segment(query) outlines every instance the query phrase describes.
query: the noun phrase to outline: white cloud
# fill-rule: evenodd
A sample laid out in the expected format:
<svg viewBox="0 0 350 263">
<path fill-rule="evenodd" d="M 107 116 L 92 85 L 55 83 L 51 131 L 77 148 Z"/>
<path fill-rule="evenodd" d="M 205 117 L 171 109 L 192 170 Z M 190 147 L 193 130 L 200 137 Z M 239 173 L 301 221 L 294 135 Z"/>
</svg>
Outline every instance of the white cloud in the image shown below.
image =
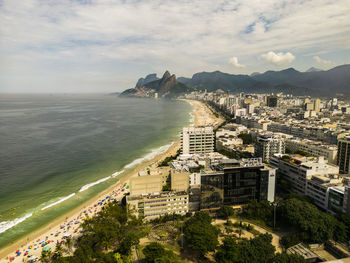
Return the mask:
<svg viewBox="0 0 350 263">
<path fill-rule="evenodd" d="M 333 64 L 333 62 L 329 60 L 325 60 L 321 58 L 318 56 L 314 56 L 313 58 L 317 63 L 329 65 L 327 64 Z"/>
<path fill-rule="evenodd" d="M 236 57 L 232 57 L 231 59 L 230 57 L 229 63 L 235 67 L 240 68 L 245 68 L 246 66 L 241 64 L 238 62 L 238 58 Z"/>
<path fill-rule="evenodd" d="M 256 61 L 256 57 L 268 50 L 292 50 L 294 54 L 273 53 L 264 55 L 273 63 L 279 65 L 293 61 L 294 56 L 303 57 L 305 53 L 325 54 L 332 60 L 331 52 L 344 53 L 344 63 L 349 63 L 350 34 L 349 5 L 347 0 L 282 1 L 278 0 L 237 0 L 233 1 L 219 0 L 158 0 L 136 1 L 110 0 L 76 1 L 67 0 L 53 1 L 31 0 L 0 0 L 0 75 L 1 79 L 0 92 L 4 89 L 21 88 L 17 85 L 7 85 L 19 78 L 25 83 L 31 83 L 31 76 L 41 77 L 45 71 L 48 76 L 60 75 L 64 78 L 70 77 L 73 71 L 77 75 L 95 70 L 116 83 L 104 89 L 122 89 L 134 86 L 134 82 L 142 75 L 152 72 L 160 74 L 167 68 L 179 76 L 189 76 L 198 71 L 231 70 L 233 65 L 237 66 L 247 73 L 248 69 L 234 60 L 230 64 L 226 61 L 234 54 L 239 54 L 249 66 L 249 71 L 263 71 L 269 69 L 263 61 Z M 50 85 L 42 85 L 42 89 L 56 86 L 54 76 Z M 298 66 L 309 67 L 313 65 L 302 65 L 302 60 L 298 59 Z M 122 86 L 118 83 L 125 83 L 126 78 L 134 81 Z M 76 87 L 80 84 L 72 82 L 72 86 Z"/>
<path fill-rule="evenodd" d="M 284 53 L 282 52 L 276 53 L 272 51 L 269 52 L 261 55 L 261 56 L 263 59 L 272 64 L 280 66 L 284 65 L 289 64 L 294 61 L 295 57 L 292 53 L 288 52 Z"/>
</svg>

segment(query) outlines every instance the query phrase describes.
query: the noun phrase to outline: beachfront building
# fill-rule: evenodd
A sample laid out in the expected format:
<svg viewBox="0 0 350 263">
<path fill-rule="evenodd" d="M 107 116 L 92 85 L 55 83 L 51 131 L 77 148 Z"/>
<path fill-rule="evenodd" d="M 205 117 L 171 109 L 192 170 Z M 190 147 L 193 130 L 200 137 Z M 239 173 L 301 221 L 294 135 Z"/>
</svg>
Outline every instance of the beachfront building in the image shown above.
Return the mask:
<svg viewBox="0 0 350 263">
<path fill-rule="evenodd" d="M 147 220 L 155 219 L 155 218 L 169 214 L 177 214 L 182 215 L 186 214 L 189 210 L 189 198 L 188 193 L 184 191 L 178 192 L 169 192 L 157 193 L 145 195 L 127 196 L 126 201 L 127 199 L 128 210 L 132 212 L 136 217 L 142 217 Z"/>
<path fill-rule="evenodd" d="M 181 136 L 181 154 L 208 153 L 214 152 L 214 146 L 215 138 L 214 134 L 213 127 L 209 126 L 207 127 L 184 127 Z"/>
<path fill-rule="evenodd" d="M 242 205 L 247 203 L 252 200 L 256 200 L 260 201 L 265 200 L 272 202 L 274 201 L 275 191 L 276 169 L 263 164 L 261 159 L 247 159 L 240 162 L 235 160 L 223 160 L 222 164 L 217 167 L 217 171 L 207 172 L 201 175 L 201 201 L 200 206 L 201 210 L 216 209 L 223 205 Z"/>
<path fill-rule="evenodd" d="M 150 169 L 148 168 L 142 171 L 140 171 L 137 177 L 132 177 L 130 180 L 130 195 L 135 195 L 146 194 L 157 193 L 161 192 L 164 185 L 170 185 L 171 178 L 170 177 L 171 171 L 169 167 L 159 167 L 156 169 Z"/>
<path fill-rule="evenodd" d="M 261 157 L 263 161 L 264 162 L 268 162 L 271 156 L 275 154 L 281 154 L 285 152 L 285 145 L 284 140 L 274 135 L 260 134 L 258 136 L 254 145 L 254 153 L 255 157 Z"/>
<path fill-rule="evenodd" d="M 188 191 L 189 187 L 190 179 L 190 173 L 185 172 L 183 173 L 171 173 L 171 177 L 170 175 L 171 181 L 171 190 L 174 191 Z"/>
<path fill-rule="evenodd" d="M 327 159 L 329 163 L 336 164 L 337 160 L 337 153 L 338 149 L 337 146 L 323 143 L 323 142 L 318 141 L 314 141 L 306 139 L 300 139 L 294 137 L 289 139 L 285 140 L 286 149 L 292 152 L 295 152 L 300 151 L 316 157 L 323 156 Z"/>
<path fill-rule="evenodd" d="M 343 135 L 339 136 L 338 141 L 338 152 L 337 165 L 339 166 L 340 172 L 340 173 L 345 174 L 350 174 L 350 168 L 349 170 L 350 160 L 350 134 Z"/>
</svg>

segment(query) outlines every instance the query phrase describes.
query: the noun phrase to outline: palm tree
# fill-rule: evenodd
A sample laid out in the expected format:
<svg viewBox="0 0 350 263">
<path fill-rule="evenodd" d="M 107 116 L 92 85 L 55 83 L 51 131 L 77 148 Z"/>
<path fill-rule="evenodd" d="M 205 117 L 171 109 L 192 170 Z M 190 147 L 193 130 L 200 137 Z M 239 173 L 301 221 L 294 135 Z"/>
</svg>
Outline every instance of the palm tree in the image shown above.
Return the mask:
<svg viewBox="0 0 350 263">
<path fill-rule="evenodd" d="M 40 259 L 41 262 L 50 262 L 51 260 L 52 253 L 49 251 L 42 251 Z"/>
<path fill-rule="evenodd" d="M 67 238 L 65 242 L 66 243 L 64 243 L 67 248 L 67 250 L 69 253 L 73 251 L 72 250 L 73 243 L 71 238 Z"/>
<path fill-rule="evenodd" d="M 64 251 L 62 246 L 60 244 L 56 244 L 56 246 L 54 254 L 55 258 L 63 257 L 62 256 Z"/>
</svg>

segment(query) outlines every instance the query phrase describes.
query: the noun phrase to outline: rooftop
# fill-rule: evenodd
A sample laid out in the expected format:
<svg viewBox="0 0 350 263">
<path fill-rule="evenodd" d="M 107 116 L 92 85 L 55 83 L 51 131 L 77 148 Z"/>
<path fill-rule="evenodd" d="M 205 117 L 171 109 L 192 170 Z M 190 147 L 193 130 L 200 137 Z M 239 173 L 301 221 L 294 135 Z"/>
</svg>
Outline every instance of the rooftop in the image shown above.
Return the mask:
<svg viewBox="0 0 350 263">
<path fill-rule="evenodd" d="M 127 200 L 129 201 L 141 199 L 155 199 L 165 197 L 169 197 L 186 195 L 189 194 L 185 191 L 168 191 L 170 192 L 165 192 L 148 194 L 144 194 L 133 196 L 127 196 Z"/>
</svg>

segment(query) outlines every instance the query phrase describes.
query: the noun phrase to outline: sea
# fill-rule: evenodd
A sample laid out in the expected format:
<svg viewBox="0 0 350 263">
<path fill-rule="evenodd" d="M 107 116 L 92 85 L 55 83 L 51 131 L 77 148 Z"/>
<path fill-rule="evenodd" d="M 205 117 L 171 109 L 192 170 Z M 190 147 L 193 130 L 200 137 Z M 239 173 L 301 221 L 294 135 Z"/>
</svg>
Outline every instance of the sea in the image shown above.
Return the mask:
<svg viewBox="0 0 350 263">
<path fill-rule="evenodd" d="M 0 248 L 10 244 L 52 221 L 59 216 L 70 211 L 116 182 L 120 173 L 128 170 L 145 160 L 150 159 L 158 153 L 163 152 L 178 138 L 182 127 L 189 125 L 191 121 L 192 106 L 184 101 L 173 100 L 130 98 L 120 98 L 115 95 L 93 94 L 16 95 L 0 94 Z"/>
</svg>

